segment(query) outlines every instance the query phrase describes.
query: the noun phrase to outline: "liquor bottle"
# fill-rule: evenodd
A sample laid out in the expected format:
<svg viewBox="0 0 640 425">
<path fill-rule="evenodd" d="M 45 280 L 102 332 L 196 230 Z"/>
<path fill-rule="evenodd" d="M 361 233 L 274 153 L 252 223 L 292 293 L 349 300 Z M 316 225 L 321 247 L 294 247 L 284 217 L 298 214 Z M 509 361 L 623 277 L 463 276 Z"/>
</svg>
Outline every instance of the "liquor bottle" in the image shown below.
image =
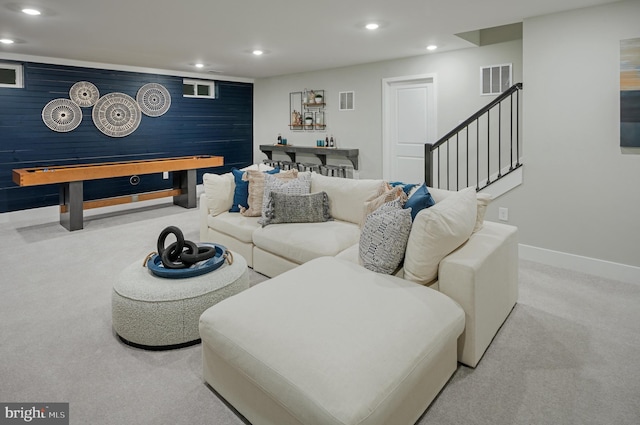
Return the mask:
<svg viewBox="0 0 640 425">
<path fill-rule="evenodd" d="M 335 148 L 335 144 L 334 139 L 332 134 L 329 142 L 329 146 L 333 148 L 334 146 Z"/>
<path fill-rule="evenodd" d="M 278 133 L 277 139 L 277 143 L 278 145 L 282 144 L 282 138 L 280 133 Z"/>
<path fill-rule="evenodd" d="M 327 135 L 325 139 L 325 143 L 324 145 L 325 147 L 329 147 L 329 142 L 330 144 L 329 138 Z"/>
</svg>

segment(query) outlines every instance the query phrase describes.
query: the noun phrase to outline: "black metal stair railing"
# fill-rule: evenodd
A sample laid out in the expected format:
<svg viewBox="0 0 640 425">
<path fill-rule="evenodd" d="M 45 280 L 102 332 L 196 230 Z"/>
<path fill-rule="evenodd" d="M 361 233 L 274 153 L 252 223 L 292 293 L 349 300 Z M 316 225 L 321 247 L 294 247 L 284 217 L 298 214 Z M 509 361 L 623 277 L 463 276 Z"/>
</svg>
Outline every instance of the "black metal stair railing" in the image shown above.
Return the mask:
<svg viewBox="0 0 640 425">
<path fill-rule="evenodd" d="M 522 166 L 520 155 L 521 144 L 520 131 L 520 92 L 523 87 L 522 83 L 516 83 L 497 97 L 491 102 L 464 121 L 433 144 L 425 143 L 425 182 L 427 186 L 456 190 L 474 185 L 479 191 Z M 503 102 L 509 110 L 510 119 L 503 120 Z"/>
</svg>

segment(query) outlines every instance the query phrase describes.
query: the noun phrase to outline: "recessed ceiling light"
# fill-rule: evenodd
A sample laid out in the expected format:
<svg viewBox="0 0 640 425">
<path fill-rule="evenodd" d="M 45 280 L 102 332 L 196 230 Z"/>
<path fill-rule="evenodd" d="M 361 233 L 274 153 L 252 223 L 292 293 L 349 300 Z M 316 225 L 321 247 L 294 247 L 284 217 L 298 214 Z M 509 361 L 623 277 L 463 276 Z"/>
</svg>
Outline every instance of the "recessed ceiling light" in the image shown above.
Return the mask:
<svg viewBox="0 0 640 425">
<path fill-rule="evenodd" d="M 365 28 L 369 30 L 375 30 L 379 28 L 379 24 L 375 23 L 370 23 L 365 25 Z"/>
<path fill-rule="evenodd" d="M 0 39 L 0 43 L 5 44 L 13 44 L 14 42 L 14 40 L 3 38 L 4 39 Z"/>
<path fill-rule="evenodd" d="M 203 68 L 204 66 L 204 64 L 202 63 L 196 63 L 195 66 L 197 68 Z"/>
<path fill-rule="evenodd" d="M 39 10 L 31 8 L 25 8 L 21 10 L 23 11 L 22 12 L 29 15 L 36 16 L 40 15 L 41 13 Z"/>
<path fill-rule="evenodd" d="M 263 54 L 264 52 L 261 50 L 256 49 L 258 50 L 253 50 L 252 52 L 254 55 L 259 56 Z"/>
<path fill-rule="evenodd" d="M 436 50 L 439 47 L 435 45 L 429 45 L 428 47 L 427 45 L 427 50 L 432 51 Z"/>
</svg>

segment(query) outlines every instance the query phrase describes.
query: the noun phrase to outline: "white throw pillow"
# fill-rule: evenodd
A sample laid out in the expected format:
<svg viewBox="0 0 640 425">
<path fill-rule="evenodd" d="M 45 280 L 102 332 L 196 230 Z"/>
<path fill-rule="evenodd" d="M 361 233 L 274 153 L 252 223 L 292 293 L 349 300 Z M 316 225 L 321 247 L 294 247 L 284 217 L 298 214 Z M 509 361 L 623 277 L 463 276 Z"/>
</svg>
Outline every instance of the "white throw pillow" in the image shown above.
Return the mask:
<svg viewBox="0 0 640 425">
<path fill-rule="evenodd" d="M 429 187 L 428 188 L 429 192 L 432 196 L 435 202 L 437 203 L 442 201 L 454 193 L 456 192 L 444 189 Z"/>
<path fill-rule="evenodd" d="M 476 222 L 473 231 L 473 234 L 482 228 L 487 207 L 492 200 L 492 196 L 486 193 L 478 192 L 477 195 L 477 213 Z"/>
<path fill-rule="evenodd" d="M 230 173 L 220 175 L 209 173 L 205 173 L 203 176 L 203 184 L 208 208 L 211 215 L 216 216 L 224 212 L 229 211 L 233 203 L 233 198 L 235 187 L 234 176 Z"/>
<path fill-rule="evenodd" d="M 473 234 L 482 228 L 486 211 L 488 204 L 492 201 L 492 196 L 489 194 L 481 192 L 476 192 L 477 202 L 477 211 L 476 222 L 473 231 Z M 445 199 L 452 194 L 457 192 L 443 189 L 433 188 L 428 188 L 432 196 L 436 203 L 440 202 Z"/>
<path fill-rule="evenodd" d="M 476 223 L 477 211 L 477 201 L 475 188 L 471 187 L 451 194 L 430 208 L 420 211 L 414 220 L 407 244 L 404 265 L 404 274 L 406 279 L 422 284 L 428 284 L 437 278 L 439 263 L 446 256 L 468 240 Z"/>
</svg>

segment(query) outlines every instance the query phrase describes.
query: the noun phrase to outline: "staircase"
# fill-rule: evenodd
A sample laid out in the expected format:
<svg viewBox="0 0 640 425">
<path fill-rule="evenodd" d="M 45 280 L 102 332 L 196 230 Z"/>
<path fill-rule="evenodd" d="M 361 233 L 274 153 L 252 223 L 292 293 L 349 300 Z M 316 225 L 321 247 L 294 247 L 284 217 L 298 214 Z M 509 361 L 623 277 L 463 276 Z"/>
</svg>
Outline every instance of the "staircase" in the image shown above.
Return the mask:
<svg viewBox="0 0 640 425">
<path fill-rule="evenodd" d="M 520 93 L 523 83 L 516 83 L 488 104 L 460 124 L 433 144 L 425 143 L 425 181 L 427 186 L 453 190 L 459 190 L 466 187 L 475 186 L 477 191 L 489 193 L 495 198 L 503 194 L 522 183 L 521 140 L 520 133 L 521 113 Z"/>
</svg>

